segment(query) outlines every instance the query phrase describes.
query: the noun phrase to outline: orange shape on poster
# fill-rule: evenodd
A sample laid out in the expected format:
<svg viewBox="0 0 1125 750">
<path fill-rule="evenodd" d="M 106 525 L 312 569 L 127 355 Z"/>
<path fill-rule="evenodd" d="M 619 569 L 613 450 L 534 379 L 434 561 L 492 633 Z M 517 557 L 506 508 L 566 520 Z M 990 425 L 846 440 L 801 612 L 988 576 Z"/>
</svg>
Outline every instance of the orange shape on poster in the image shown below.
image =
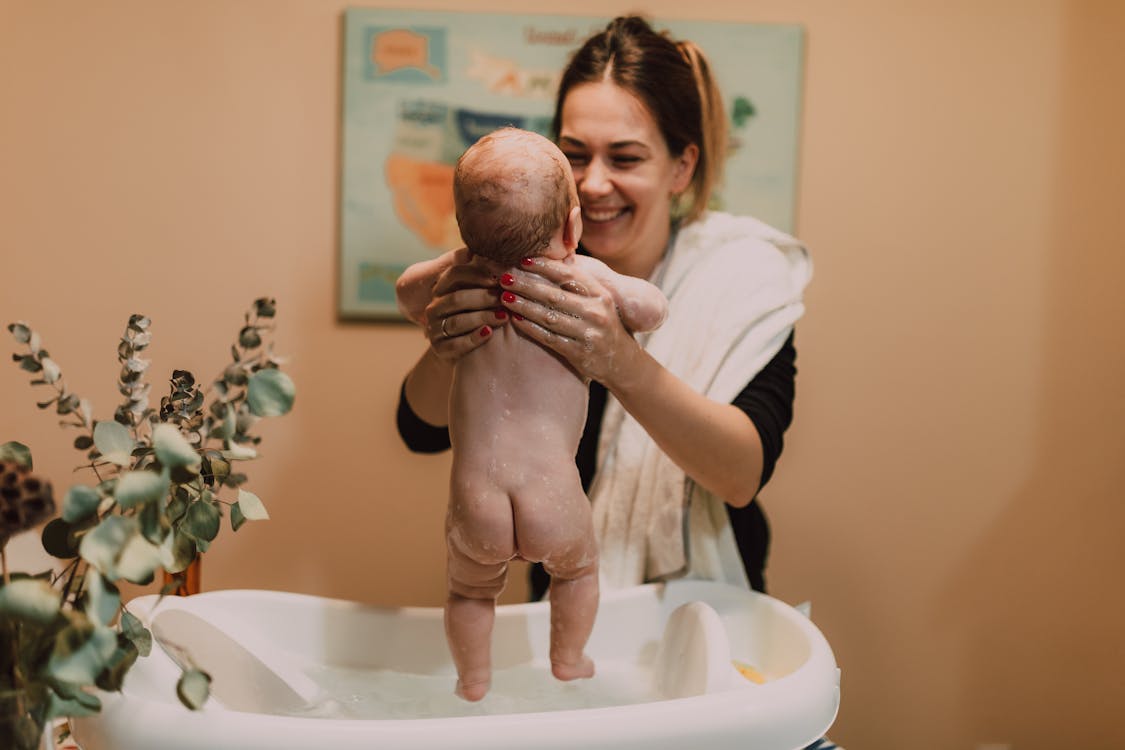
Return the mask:
<svg viewBox="0 0 1125 750">
<path fill-rule="evenodd" d="M 395 211 L 402 222 L 431 248 L 450 249 L 460 244 L 456 223 L 453 190 L 454 166 L 422 161 L 393 153 L 386 161 L 386 178 L 393 195 Z"/>
<path fill-rule="evenodd" d="M 386 75 L 405 68 L 415 68 L 436 80 L 441 79 L 441 71 L 429 64 L 429 41 L 428 37 L 406 29 L 398 29 L 378 33 L 372 41 L 371 58 L 379 75 Z"/>
</svg>

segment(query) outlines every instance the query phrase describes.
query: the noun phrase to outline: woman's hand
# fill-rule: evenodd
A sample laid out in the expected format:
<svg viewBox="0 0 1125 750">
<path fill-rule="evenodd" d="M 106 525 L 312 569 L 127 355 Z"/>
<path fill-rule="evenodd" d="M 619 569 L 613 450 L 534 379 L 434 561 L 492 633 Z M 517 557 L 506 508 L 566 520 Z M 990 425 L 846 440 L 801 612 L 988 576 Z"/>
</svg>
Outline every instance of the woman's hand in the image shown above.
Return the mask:
<svg viewBox="0 0 1125 750">
<path fill-rule="evenodd" d="M 574 264 L 539 257 L 522 261 L 520 269 L 500 274 L 501 302 L 512 314 L 514 325 L 535 340 L 565 358 L 583 377 L 601 382 L 613 391 L 616 380 L 632 371 L 631 365 L 643 351 L 621 321 L 611 292 L 591 274 L 585 272 Z"/>
<path fill-rule="evenodd" d="M 440 274 L 432 289 L 432 300 L 425 308 L 423 330 L 435 355 L 450 364 L 489 339 L 495 328 L 508 322 L 508 314 L 500 305 L 498 280 L 503 271 L 501 267 L 481 257 L 458 251 L 456 262 Z"/>
</svg>

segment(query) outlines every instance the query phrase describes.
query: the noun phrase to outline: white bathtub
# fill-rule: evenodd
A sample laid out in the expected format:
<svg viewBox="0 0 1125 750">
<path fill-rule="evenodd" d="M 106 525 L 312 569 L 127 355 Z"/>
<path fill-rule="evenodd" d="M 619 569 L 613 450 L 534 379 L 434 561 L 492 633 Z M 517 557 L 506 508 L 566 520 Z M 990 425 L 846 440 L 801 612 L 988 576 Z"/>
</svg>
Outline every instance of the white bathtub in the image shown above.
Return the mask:
<svg viewBox="0 0 1125 750">
<path fill-rule="evenodd" d="M 498 607 L 493 643 L 494 681 L 490 694 L 477 705 L 453 697 L 455 674 L 447 651 L 440 608 L 384 608 L 296 594 L 261 591 L 222 591 L 178 598 L 140 597 L 128 609 L 172 635 L 213 678 L 212 699 L 197 713 L 181 707 L 174 690 L 180 670 L 159 647 L 132 667 L 121 694 L 104 694 L 101 714 L 72 722 L 75 739 L 84 750 L 316 750 L 323 748 L 464 748 L 468 749 L 677 748 L 797 750 L 819 738 L 834 720 L 839 705 L 839 672 L 827 641 L 805 616 L 775 599 L 721 584 L 683 581 L 605 593 L 587 650 L 599 671 L 594 679 L 562 684 L 551 677 L 547 660 L 549 609 L 546 602 Z M 767 681 L 756 685 L 730 667 L 732 659 L 755 668 Z M 245 654 L 226 635 L 250 650 Z"/>
</svg>

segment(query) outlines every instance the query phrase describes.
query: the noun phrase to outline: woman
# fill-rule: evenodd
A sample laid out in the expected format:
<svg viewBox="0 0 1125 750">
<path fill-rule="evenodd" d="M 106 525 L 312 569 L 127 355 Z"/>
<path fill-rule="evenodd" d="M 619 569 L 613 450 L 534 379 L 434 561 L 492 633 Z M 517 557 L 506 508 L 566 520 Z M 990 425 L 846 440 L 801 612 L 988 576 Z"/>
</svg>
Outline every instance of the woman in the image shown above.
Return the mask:
<svg viewBox="0 0 1125 750">
<path fill-rule="evenodd" d="M 811 272 L 806 253 L 796 240 L 755 221 L 705 210 L 726 153 L 725 114 L 703 53 L 690 42 L 674 42 L 637 17 L 617 18 L 576 52 L 560 81 L 554 125 L 556 139 L 573 168 L 582 210 L 584 251 L 621 273 L 651 280 L 669 297 L 670 313 L 664 327 L 639 341 L 623 327 L 607 290 L 571 265 L 536 257 L 503 277 L 475 263 L 452 267 L 435 285 L 425 327 L 431 346 L 407 376 L 399 402 L 399 431 L 413 451 L 438 451 L 449 447 L 446 412 L 453 361 L 488 340 L 495 325 L 513 325 L 560 356 L 592 383 L 588 420 L 576 460 L 595 513 L 603 580 L 621 586 L 686 575 L 743 584 L 763 592 L 769 529 L 755 497 L 772 473 L 791 417 L 795 374 L 792 326 L 802 313 L 801 293 Z M 532 593 L 539 599 L 549 580 L 533 568 Z"/>
</svg>

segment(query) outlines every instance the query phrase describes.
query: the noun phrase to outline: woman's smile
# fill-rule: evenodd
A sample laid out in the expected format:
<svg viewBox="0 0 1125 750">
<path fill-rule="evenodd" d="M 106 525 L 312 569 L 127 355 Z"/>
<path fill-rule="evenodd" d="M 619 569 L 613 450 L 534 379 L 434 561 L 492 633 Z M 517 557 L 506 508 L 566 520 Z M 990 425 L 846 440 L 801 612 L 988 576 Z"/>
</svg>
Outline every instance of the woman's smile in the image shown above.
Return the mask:
<svg viewBox="0 0 1125 750">
<path fill-rule="evenodd" d="M 636 96 L 610 81 L 577 85 L 569 91 L 563 106 L 558 144 L 572 166 L 582 210 L 583 226 L 582 245 L 589 253 L 620 273 L 647 278 L 662 257 L 670 233 L 672 196 L 684 190 L 691 178 L 695 152 L 673 157 L 652 115 Z"/>
</svg>

